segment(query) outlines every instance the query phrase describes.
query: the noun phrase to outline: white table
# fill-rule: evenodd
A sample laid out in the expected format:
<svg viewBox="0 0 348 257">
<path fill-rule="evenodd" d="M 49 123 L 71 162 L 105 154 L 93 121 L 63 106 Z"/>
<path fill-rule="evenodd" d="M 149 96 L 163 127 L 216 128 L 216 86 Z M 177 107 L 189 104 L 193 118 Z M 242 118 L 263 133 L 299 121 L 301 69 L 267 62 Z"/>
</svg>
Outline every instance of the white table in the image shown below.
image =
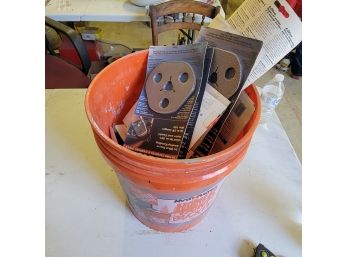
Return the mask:
<svg viewBox="0 0 348 257">
<path fill-rule="evenodd" d="M 51 0 L 46 4 L 45 15 L 57 21 L 96 21 L 119 22 L 142 21 L 148 21 L 150 20 L 146 12 L 146 8 L 133 5 L 129 0 Z"/>
<path fill-rule="evenodd" d="M 58 90 L 46 90 L 46 257 L 112 257 L 116 256 L 137 257 L 141 256 L 182 257 L 203 256 L 235 257 L 251 257 L 250 248 L 246 242 L 262 243 L 278 255 L 288 257 L 301 257 L 301 166 L 278 118 L 274 115 L 267 129 L 258 127 L 245 158 L 239 166 L 227 177 L 209 213 L 201 223 L 188 231 L 174 234 L 157 232 L 146 227 L 135 218 L 127 207 L 125 196 L 114 173 L 101 156 L 94 140 L 84 109 L 85 89 L 62 89 Z"/>
<path fill-rule="evenodd" d="M 57 21 L 92 21 L 115 22 L 149 21 L 150 20 L 145 7 L 136 6 L 128 0 L 48 0 L 45 9 L 45 15 Z M 221 7 L 221 13 L 224 17 L 224 12 Z"/>
</svg>

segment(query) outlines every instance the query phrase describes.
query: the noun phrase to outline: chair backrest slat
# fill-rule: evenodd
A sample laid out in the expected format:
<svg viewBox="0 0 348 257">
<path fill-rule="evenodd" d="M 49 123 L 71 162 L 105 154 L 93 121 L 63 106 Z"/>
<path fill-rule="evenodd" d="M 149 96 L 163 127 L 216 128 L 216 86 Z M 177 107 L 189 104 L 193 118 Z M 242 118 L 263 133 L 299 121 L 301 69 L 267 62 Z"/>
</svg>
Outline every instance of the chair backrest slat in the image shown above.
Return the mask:
<svg viewBox="0 0 348 257">
<path fill-rule="evenodd" d="M 158 45 L 158 34 L 159 34 L 168 30 L 179 29 L 184 29 L 199 30 L 204 23 L 206 17 L 210 18 L 214 18 L 220 11 L 220 6 L 216 7 L 199 1 L 189 0 L 174 0 L 155 5 L 150 5 L 149 12 L 150 17 L 151 21 L 152 37 L 152 41 L 153 45 Z M 201 15 L 202 19 L 199 23 L 195 21 L 198 20 L 196 15 Z M 191 22 L 187 19 L 190 13 L 191 15 Z M 158 22 L 158 18 L 163 18 L 163 22 Z M 168 20 L 169 16 L 173 19 L 170 23 Z"/>
</svg>

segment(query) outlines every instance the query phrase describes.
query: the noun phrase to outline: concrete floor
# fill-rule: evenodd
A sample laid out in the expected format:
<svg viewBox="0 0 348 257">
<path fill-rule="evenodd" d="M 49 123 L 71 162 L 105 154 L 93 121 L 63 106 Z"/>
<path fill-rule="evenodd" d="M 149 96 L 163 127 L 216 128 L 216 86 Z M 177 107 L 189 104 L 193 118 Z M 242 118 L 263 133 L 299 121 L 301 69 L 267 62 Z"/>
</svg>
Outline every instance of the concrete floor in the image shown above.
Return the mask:
<svg viewBox="0 0 348 257">
<path fill-rule="evenodd" d="M 298 80 L 293 79 L 284 72 L 285 78 L 285 83 L 286 87 L 284 96 L 276 110 L 278 115 L 300 161 L 302 162 L 302 79 Z M 147 48 L 152 44 L 151 35 L 151 30 L 148 24 L 141 22 L 119 23 L 95 22 L 89 22 L 88 26 L 96 26 L 102 29 L 101 36 L 103 40 L 111 41 L 116 43 L 123 44 L 131 48 Z M 177 42 L 177 37 L 178 33 L 176 32 L 167 32 L 160 34 L 159 41 L 162 44 L 170 45 Z M 277 73 L 282 73 L 273 68 L 255 82 L 256 85 L 261 87 Z"/>
</svg>

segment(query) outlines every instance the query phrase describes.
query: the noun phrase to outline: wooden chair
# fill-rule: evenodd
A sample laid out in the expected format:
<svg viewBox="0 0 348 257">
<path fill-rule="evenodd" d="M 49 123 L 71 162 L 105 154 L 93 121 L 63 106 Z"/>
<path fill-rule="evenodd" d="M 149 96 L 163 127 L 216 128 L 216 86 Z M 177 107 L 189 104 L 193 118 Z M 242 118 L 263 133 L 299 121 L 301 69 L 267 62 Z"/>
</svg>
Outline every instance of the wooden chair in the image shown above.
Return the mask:
<svg viewBox="0 0 348 257">
<path fill-rule="evenodd" d="M 216 7 L 202 2 L 191 0 L 174 0 L 155 5 L 150 5 L 149 10 L 149 14 L 151 21 L 152 37 L 152 41 L 153 45 L 158 45 L 158 34 L 166 31 L 171 30 L 179 29 L 183 34 L 187 36 L 189 40 L 189 43 L 192 43 L 194 39 L 194 31 L 199 30 L 204 23 L 206 17 L 213 18 L 220 12 L 220 6 Z M 182 29 L 186 29 L 190 32 L 187 33 Z M 201 18 L 198 19 L 197 15 L 201 15 Z"/>
</svg>

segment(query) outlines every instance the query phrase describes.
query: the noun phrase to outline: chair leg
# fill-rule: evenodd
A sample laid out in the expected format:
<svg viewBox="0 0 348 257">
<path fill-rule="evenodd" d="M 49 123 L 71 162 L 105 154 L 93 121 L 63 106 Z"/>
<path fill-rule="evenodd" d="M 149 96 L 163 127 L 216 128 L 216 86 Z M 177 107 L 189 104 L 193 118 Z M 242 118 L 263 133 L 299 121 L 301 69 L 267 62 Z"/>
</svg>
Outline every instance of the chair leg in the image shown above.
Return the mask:
<svg viewBox="0 0 348 257">
<path fill-rule="evenodd" d="M 191 44 L 193 44 L 195 39 L 195 31 L 193 30 L 191 30 Z"/>
<path fill-rule="evenodd" d="M 179 29 L 184 35 L 185 36 L 187 37 L 187 44 L 192 44 L 193 40 L 192 39 L 192 31 L 194 31 L 189 29 L 188 32 L 184 31 L 183 29 Z"/>
</svg>

